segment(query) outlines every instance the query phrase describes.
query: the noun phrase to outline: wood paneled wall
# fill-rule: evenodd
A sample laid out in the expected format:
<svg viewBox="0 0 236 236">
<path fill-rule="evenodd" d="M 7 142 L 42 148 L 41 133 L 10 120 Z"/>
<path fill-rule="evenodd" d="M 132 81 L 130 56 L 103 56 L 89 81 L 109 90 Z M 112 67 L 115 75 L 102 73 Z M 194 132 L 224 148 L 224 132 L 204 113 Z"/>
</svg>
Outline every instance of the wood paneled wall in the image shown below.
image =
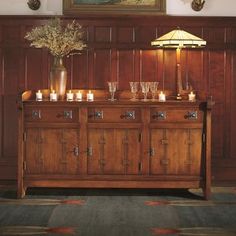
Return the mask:
<svg viewBox="0 0 236 236">
<path fill-rule="evenodd" d="M 207 47 L 203 49 L 182 50 L 181 59 L 183 80 L 191 82 L 199 97 L 203 95 L 212 97 L 216 104 L 213 110 L 212 148 L 213 178 L 218 181 L 236 181 L 236 76 L 236 18 L 218 17 L 185 17 L 163 16 L 107 16 L 103 17 L 89 16 L 62 18 L 66 22 L 76 18 L 83 26 L 85 30 L 85 37 L 88 43 L 88 48 L 83 54 L 64 59 L 68 72 L 68 88 L 83 88 L 106 89 L 108 80 L 118 80 L 120 90 L 129 90 L 129 81 L 159 81 L 161 89 L 167 90 L 173 94 L 175 90 L 175 69 L 176 57 L 175 50 L 156 50 L 150 46 L 151 40 L 179 26 L 179 27 L 207 40 Z M 16 179 L 17 141 L 17 109 L 16 100 L 20 91 L 31 89 L 48 88 L 48 81 L 51 58 L 46 49 L 39 49 L 31 48 L 24 38 L 25 33 L 34 26 L 44 23 L 50 17 L 42 16 L 38 17 L 22 16 L 0 16 L 0 23 L 0 149 L 0 179 Z"/>
</svg>

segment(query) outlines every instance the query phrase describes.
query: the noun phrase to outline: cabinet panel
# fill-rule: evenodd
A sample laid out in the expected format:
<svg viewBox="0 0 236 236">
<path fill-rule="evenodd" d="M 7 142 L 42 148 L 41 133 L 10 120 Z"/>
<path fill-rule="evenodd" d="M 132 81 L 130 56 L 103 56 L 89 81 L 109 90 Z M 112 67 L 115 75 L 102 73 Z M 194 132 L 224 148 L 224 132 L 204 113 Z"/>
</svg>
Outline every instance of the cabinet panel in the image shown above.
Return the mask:
<svg viewBox="0 0 236 236">
<path fill-rule="evenodd" d="M 192 122 L 196 123 L 198 122 L 202 122 L 203 118 L 203 114 L 200 110 L 192 108 L 188 109 L 172 109 L 164 108 L 166 109 L 160 108 L 152 108 L 151 111 L 151 122 L 172 122 L 176 123 L 183 122 Z"/>
<path fill-rule="evenodd" d="M 28 122 L 64 122 L 69 123 L 78 121 L 79 117 L 78 115 L 78 111 L 76 108 L 64 107 L 26 107 L 25 112 L 25 120 Z"/>
<path fill-rule="evenodd" d="M 133 129 L 89 129 L 88 134 L 88 144 L 90 152 L 88 156 L 88 174 L 108 174 L 112 175 L 121 174 L 138 174 L 139 168 L 140 155 L 139 130 Z"/>
<path fill-rule="evenodd" d="M 139 108 L 130 107 L 118 108 L 106 108 L 102 107 L 100 108 L 89 108 L 88 112 L 88 116 L 89 122 L 100 122 L 115 122 L 124 123 L 137 122 L 141 122 L 141 113 Z"/>
<path fill-rule="evenodd" d="M 156 175 L 154 174 L 184 175 L 199 175 L 201 168 L 201 140 L 202 134 L 201 129 L 151 129 L 151 148 L 150 169 L 150 173 Z"/>
<path fill-rule="evenodd" d="M 79 142 L 78 131 L 73 129 L 49 129 L 31 128 L 26 130 L 26 137 L 25 148 L 26 152 L 25 157 L 26 165 L 25 169 L 26 174 L 76 174 L 78 169 L 79 161 Z"/>
</svg>

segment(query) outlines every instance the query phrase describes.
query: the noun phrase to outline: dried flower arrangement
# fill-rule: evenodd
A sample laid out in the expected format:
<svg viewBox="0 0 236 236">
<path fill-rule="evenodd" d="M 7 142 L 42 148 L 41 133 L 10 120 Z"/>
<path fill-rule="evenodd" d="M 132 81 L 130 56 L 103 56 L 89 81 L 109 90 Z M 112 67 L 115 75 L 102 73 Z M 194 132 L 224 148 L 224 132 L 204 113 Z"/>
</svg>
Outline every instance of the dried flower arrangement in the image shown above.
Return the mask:
<svg viewBox="0 0 236 236">
<path fill-rule="evenodd" d="M 30 46 L 38 48 L 47 48 L 53 56 L 62 58 L 62 57 L 80 53 L 79 51 L 83 50 L 86 46 L 83 40 L 83 31 L 81 25 L 74 21 L 73 19 L 72 23 L 69 23 L 65 26 L 62 25 L 60 18 L 56 18 L 49 20 L 47 24 L 33 28 L 30 32 L 27 32 L 25 38 L 31 42 Z"/>
</svg>

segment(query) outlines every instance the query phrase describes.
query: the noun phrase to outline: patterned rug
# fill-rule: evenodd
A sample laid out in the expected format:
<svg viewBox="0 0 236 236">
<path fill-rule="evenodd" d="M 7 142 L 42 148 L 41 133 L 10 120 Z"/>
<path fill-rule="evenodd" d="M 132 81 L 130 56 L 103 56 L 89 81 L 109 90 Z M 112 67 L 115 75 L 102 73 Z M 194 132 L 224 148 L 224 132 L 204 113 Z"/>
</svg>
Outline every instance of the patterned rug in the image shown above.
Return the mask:
<svg viewBox="0 0 236 236">
<path fill-rule="evenodd" d="M 16 191 L 0 190 L 0 235 L 44 235 L 48 236 L 53 235 L 110 236 L 149 236 L 162 235 L 175 236 L 182 235 L 190 236 L 194 235 L 199 236 L 207 235 L 214 236 L 236 236 L 236 188 L 232 187 L 224 188 L 212 188 L 212 195 L 211 200 L 207 201 L 203 200 L 201 196 L 201 190 L 165 190 L 161 189 L 155 190 L 145 190 L 141 189 L 137 190 L 117 189 L 30 189 L 24 199 L 16 199 Z"/>
</svg>

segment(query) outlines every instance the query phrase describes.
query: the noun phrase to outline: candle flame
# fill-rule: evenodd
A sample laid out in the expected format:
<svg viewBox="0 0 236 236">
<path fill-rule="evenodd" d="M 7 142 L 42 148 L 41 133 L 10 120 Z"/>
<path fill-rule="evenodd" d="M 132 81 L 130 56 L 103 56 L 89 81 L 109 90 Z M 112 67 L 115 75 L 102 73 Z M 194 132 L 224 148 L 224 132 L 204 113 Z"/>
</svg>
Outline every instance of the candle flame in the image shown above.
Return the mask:
<svg viewBox="0 0 236 236">
<path fill-rule="evenodd" d="M 38 89 L 38 93 L 41 93 L 40 89 L 39 91 Z"/>
</svg>

